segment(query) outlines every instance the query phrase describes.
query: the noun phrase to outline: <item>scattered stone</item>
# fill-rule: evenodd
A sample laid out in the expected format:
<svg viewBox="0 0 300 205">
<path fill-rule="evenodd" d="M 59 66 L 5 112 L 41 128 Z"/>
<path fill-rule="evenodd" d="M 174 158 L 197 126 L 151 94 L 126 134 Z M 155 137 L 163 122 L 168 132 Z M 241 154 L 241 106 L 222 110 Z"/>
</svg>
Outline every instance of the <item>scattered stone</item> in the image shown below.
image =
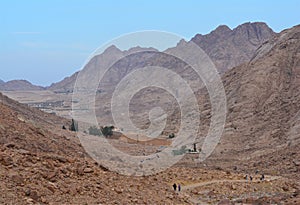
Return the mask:
<svg viewBox="0 0 300 205">
<path fill-rule="evenodd" d="M 285 186 L 283 186 L 282 189 L 283 191 L 288 192 L 289 191 L 289 187 Z"/>
<path fill-rule="evenodd" d="M 56 158 L 59 162 L 64 163 L 66 163 L 68 161 L 65 157 L 59 156 L 56 157 Z"/>
<path fill-rule="evenodd" d="M 30 196 L 31 192 L 31 190 L 30 189 L 26 189 L 25 192 L 25 196 Z"/>
<path fill-rule="evenodd" d="M 13 159 L 9 156 L 5 155 L 1 156 L 0 154 L 0 160 L 1 164 L 5 166 L 9 166 L 13 164 Z"/>
<path fill-rule="evenodd" d="M 24 182 L 24 178 L 23 180 L 22 176 L 15 174 L 11 176 L 10 175 L 10 180 L 14 182 L 16 185 L 22 185 Z"/>
<path fill-rule="evenodd" d="M 298 160 L 294 159 L 293 162 L 295 166 L 300 166 L 300 160 Z"/>
<path fill-rule="evenodd" d="M 86 167 L 88 168 L 84 168 L 83 172 L 86 173 L 93 173 L 95 171 L 91 168 L 90 168 Z"/>
<path fill-rule="evenodd" d="M 34 200 L 31 198 L 26 198 L 27 205 L 28 204 L 34 204 Z"/>
<path fill-rule="evenodd" d="M 230 188 L 233 190 L 236 190 L 236 187 L 233 183 Z"/>
<path fill-rule="evenodd" d="M 40 197 L 37 191 L 34 190 L 30 192 L 30 196 L 34 201 L 38 201 Z"/>
<path fill-rule="evenodd" d="M 84 170 L 83 172 L 84 168 L 83 167 L 79 167 L 79 169 L 78 167 L 76 171 L 79 176 L 85 175 L 84 174 Z"/>
<path fill-rule="evenodd" d="M 57 179 L 57 172 L 55 171 L 50 171 L 52 172 L 48 172 L 46 175 L 46 179 L 47 179 L 52 182 L 55 182 Z"/>
<path fill-rule="evenodd" d="M 41 202 L 44 203 L 48 203 L 47 199 L 45 197 L 41 197 Z"/>
<path fill-rule="evenodd" d="M 217 204 L 220 205 L 233 205 L 235 204 L 228 199 L 224 199 L 222 200 Z"/>
<path fill-rule="evenodd" d="M 114 191 L 119 194 L 123 193 L 123 189 L 115 188 Z"/>
</svg>

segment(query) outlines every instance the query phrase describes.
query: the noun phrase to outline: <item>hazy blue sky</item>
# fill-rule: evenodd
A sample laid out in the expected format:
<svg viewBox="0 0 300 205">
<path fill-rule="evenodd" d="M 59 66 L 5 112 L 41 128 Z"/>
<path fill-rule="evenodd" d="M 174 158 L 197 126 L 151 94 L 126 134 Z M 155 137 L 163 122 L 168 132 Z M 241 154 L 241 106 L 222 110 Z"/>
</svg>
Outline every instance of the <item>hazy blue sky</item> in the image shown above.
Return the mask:
<svg viewBox="0 0 300 205">
<path fill-rule="evenodd" d="M 198 33 L 206 34 L 221 24 L 225 24 L 232 28 L 246 22 L 264 21 L 277 32 L 300 23 L 300 0 L 270 1 L 253 0 L 249 1 L 235 0 L 237 1 L 217 1 L 184 0 L 180 1 L 172 0 L 150 0 L 146 1 L 140 0 L 108 0 L 104 1 L 98 0 L 10 0 L 2 0 L 0 6 L 0 79 L 7 81 L 14 79 L 26 79 L 35 84 L 46 85 L 58 81 L 80 69 L 87 57 L 98 47 L 114 38 L 126 33 L 143 30 L 159 30 L 176 33 L 188 39 Z"/>
</svg>

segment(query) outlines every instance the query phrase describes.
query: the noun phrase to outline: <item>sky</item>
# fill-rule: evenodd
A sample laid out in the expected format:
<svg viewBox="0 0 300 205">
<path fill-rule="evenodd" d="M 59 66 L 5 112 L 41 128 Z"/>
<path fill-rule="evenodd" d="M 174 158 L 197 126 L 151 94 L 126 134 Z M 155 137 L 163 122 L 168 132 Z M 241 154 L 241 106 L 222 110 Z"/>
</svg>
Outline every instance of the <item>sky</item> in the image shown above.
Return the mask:
<svg viewBox="0 0 300 205">
<path fill-rule="evenodd" d="M 276 32 L 300 24 L 300 0 L 271 1 L 251 0 L 247 1 L 235 0 L 222 1 L 212 0 L 208 1 L 192 0 L 85 0 L 1 0 L 0 8 L 0 79 L 7 81 L 15 79 L 25 79 L 37 85 L 47 86 L 54 82 L 57 82 L 79 70 L 84 64 L 87 58 L 99 47 L 124 34 L 139 31 L 154 30 L 174 33 L 188 40 L 198 33 L 207 34 L 221 24 L 233 28 L 243 23 L 260 21 L 265 22 Z"/>
</svg>

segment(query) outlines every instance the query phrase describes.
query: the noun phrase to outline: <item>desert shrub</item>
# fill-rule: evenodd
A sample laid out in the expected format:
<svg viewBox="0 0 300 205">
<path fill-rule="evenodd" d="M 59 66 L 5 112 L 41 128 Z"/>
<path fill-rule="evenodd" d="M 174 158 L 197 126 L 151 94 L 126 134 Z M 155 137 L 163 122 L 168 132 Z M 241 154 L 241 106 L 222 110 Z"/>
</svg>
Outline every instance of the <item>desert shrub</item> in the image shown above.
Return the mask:
<svg viewBox="0 0 300 205">
<path fill-rule="evenodd" d="M 95 126 L 91 126 L 90 128 L 89 126 L 88 132 L 90 135 L 101 136 L 102 134 L 100 129 Z"/>
<path fill-rule="evenodd" d="M 185 145 L 183 146 L 178 150 L 172 150 L 174 156 L 175 155 L 181 155 L 185 154 L 188 150 Z"/>
</svg>

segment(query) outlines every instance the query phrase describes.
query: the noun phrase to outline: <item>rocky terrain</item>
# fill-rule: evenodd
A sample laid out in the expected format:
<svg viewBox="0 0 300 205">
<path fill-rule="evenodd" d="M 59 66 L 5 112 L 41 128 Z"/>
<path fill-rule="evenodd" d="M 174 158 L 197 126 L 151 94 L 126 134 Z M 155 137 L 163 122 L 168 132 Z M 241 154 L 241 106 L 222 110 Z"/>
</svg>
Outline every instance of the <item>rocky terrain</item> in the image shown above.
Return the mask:
<svg viewBox="0 0 300 205">
<path fill-rule="evenodd" d="M 267 175 L 264 181 L 259 180 L 260 175 L 255 176 L 252 182 L 244 179 L 245 173 L 241 171 L 237 174 L 235 170 L 223 171 L 212 166 L 198 168 L 191 164 L 185 167 L 177 166 L 172 167 L 161 173 L 145 177 L 124 176 L 111 172 L 100 165 L 87 156 L 74 132 L 61 129 L 61 125 L 69 126 L 69 121 L 40 111 L 18 103 L 0 94 L 0 109 L 1 113 L 0 122 L 0 185 L 1 189 L 0 204 L 7 204 L 198 204 L 208 203 L 217 204 L 226 204 L 231 203 L 240 204 L 244 203 L 253 204 L 268 202 L 276 203 L 299 204 L 299 185 L 292 179 Z M 181 192 L 173 192 L 172 183 L 180 183 L 182 187 Z"/>
<path fill-rule="evenodd" d="M 296 26 L 290 29 L 282 31 L 279 36 L 269 41 L 261 46 L 250 62 L 232 69 L 223 76 L 223 80 L 227 96 L 228 110 L 227 121 L 224 134 L 219 148 L 222 148 L 222 156 L 226 156 L 226 154 L 235 150 L 237 158 L 255 159 L 259 162 L 264 158 L 274 162 L 281 163 L 281 168 L 278 170 L 282 173 L 297 173 L 299 178 L 299 167 L 289 168 L 282 165 L 286 163 L 292 166 L 297 163 L 291 161 L 299 158 L 299 126 L 299 113 L 300 108 L 299 103 L 300 73 L 300 27 Z M 293 153 L 284 160 L 278 158 L 280 156 L 279 152 L 288 152 Z"/>
<path fill-rule="evenodd" d="M 0 166 L 0 185 L 2 192 L 0 199 L 1 204 L 131 204 L 278 204 L 300 204 L 300 174 L 300 107 L 299 103 L 300 93 L 300 26 L 285 30 L 276 35 L 266 28 L 264 24 L 245 24 L 233 30 L 221 26 L 209 36 L 226 36 L 232 42 L 243 42 L 250 47 L 244 38 L 232 37 L 239 33 L 246 34 L 253 47 L 243 53 L 245 62 L 238 66 L 238 61 L 231 61 L 237 66 L 225 72 L 222 77 L 227 99 L 227 117 L 224 131 L 221 140 L 211 156 L 205 161 L 201 163 L 195 161 L 196 155 L 188 154 L 174 166 L 158 174 L 145 177 L 123 176 L 108 170 L 94 161 L 86 154 L 74 132 L 62 129 L 62 125 L 69 126 L 70 121 L 52 114 L 48 114 L 0 95 Z M 180 113 L 174 98 L 161 90 L 150 88 L 143 90 L 134 97 L 131 103 L 131 114 L 137 117 L 132 121 L 145 129 L 149 124 L 149 119 L 145 116 L 151 107 L 159 105 L 168 113 L 167 127 L 163 136 L 172 131 L 176 133 L 179 125 Z M 114 65 L 110 72 L 114 74 L 114 78 L 107 77 L 99 84 L 107 90 L 132 69 L 136 69 L 141 62 L 134 59 L 140 59 L 147 64 L 156 63 L 170 67 L 185 77 L 190 75 L 193 71 L 183 64 L 163 56 L 157 57 L 155 51 L 151 50 L 130 56 Z M 201 114 L 201 123 L 198 139 L 203 139 L 207 134 L 211 117 L 211 107 L 207 90 L 198 85 L 200 81 L 187 77 L 197 95 Z M 154 151 L 156 147 L 138 143 L 127 143 L 113 139 L 110 143 L 128 153 L 138 155 L 141 149 Z M 55 90 L 62 96 L 68 92 L 73 80 L 77 74 L 56 85 L 63 90 Z M 99 102 L 104 104 L 106 99 L 110 99 L 109 92 L 99 92 Z M 182 189 L 181 193 L 172 191 L 172 183 L 181 183 Z M 114 47 L 110 47 L 108 52 L 113 52 L 117 55 L 123 55 L 123 52 Z M 111 115 L 105 110 L 97 113 L 100 119 Z M 272 38 L 259 45 L 269 33 Z M 99 58 L 110 57 L 110 53 L 104 52 Z M 204 35 L 193 38 L 206 42 Z M 267 178 L 261 182 L 259 178 L 263 172 Z M 254 177 L 253 181 L 245 180 L 245 175 Z M 91 66 L 97 63 L 95 59 L 90 62 Z M 229 50 L 236 50 L 238 43 Z M 181 41 L 181 47 L 186 44 Z M 185 70 L 178 70 L 184 66 Z"/>
<path fill-rule="evenodd" d="M 173 194 L 166 180 L 158 182 L 156 176 L 144 178 L 125 177 L 111 172 L 100 166 L 86 155 L 78 139 L 73 132 L 61 128 L 62 125 L 68 126 L 68 121 L 62 118 L 33 109 L 9 99 L 1 94 L 0 111 L 1 109 L 0 126 L 0 185 L 1 189 L 0 204 L 92 204 L 157 203 L 164 201 L 167 203 L 175 202 L 180 203 L 181 199 Z M 172 197 L 167 198 L 170 194 Z M 154 196 L 150 198 L 147 196 Z"/>
</svg>

